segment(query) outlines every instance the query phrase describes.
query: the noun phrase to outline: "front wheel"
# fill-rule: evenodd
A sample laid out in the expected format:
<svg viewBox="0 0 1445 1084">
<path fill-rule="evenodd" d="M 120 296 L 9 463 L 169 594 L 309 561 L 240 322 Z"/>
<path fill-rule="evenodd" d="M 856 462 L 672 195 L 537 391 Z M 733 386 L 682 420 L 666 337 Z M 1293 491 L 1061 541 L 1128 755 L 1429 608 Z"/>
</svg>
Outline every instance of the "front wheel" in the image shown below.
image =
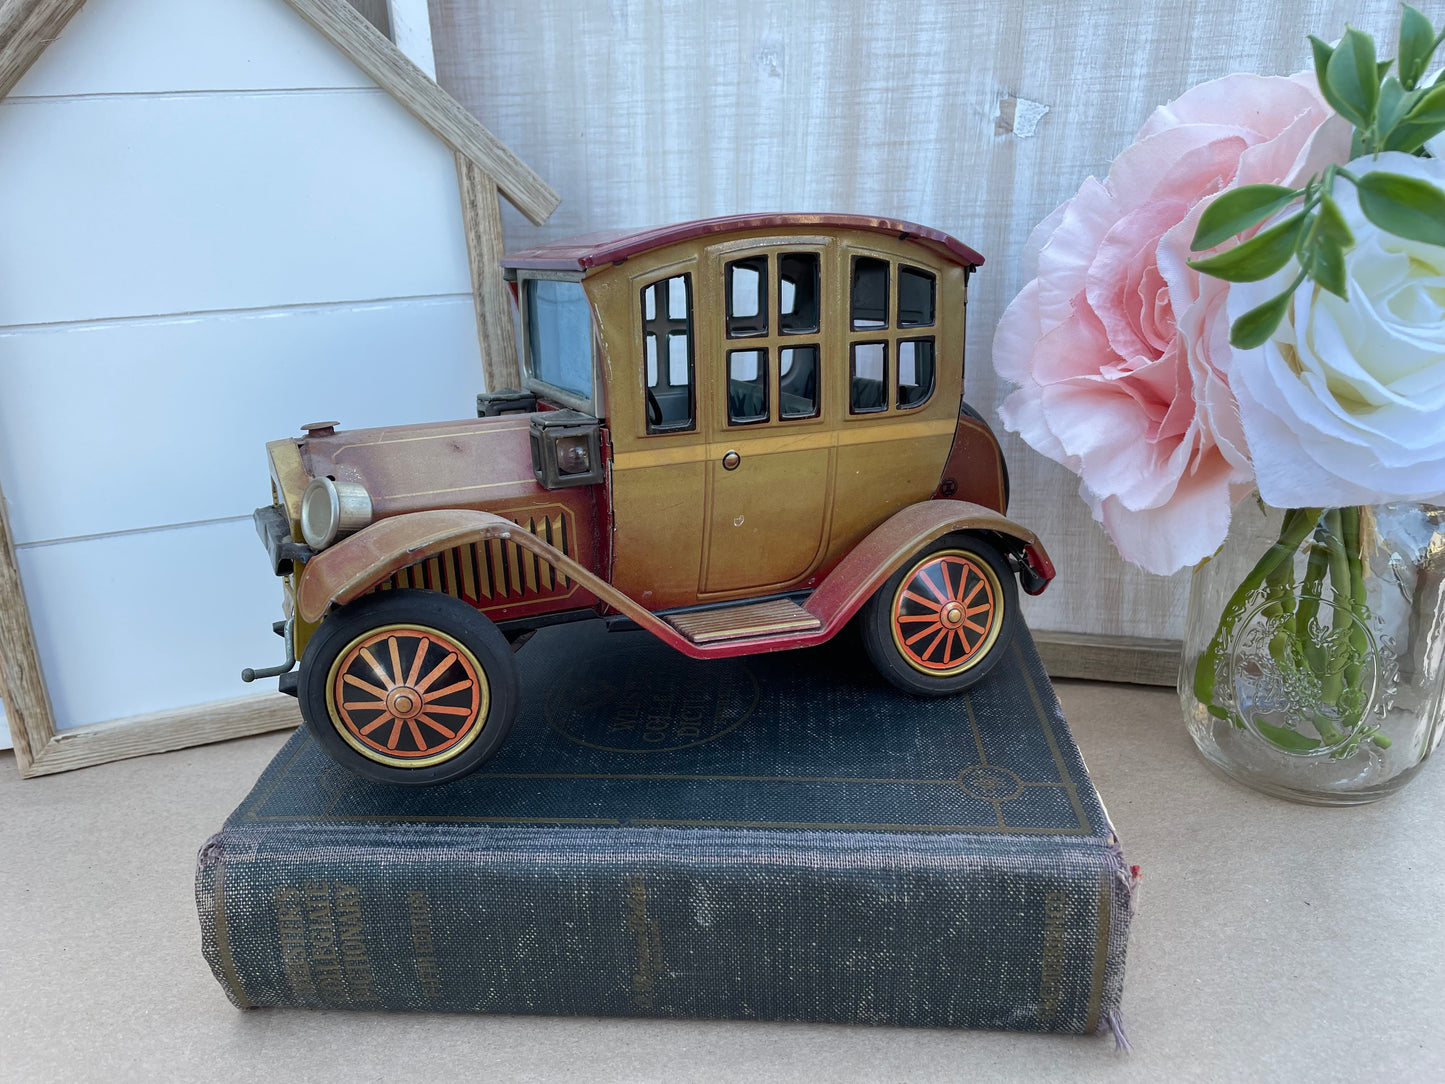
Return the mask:
<svg viewBox="0 0 1445 1084">
<path fill-rule="evenodd" d="M 964 690 L 983 678 L 996 665 L 1011 642 L 1018 619 L 1018 592 L 1012 573 L 994 545 L 970 534 L 953 534 L 937 541 L 910 559 L 876 591 L 861 613 L 863 638 L 868 654 L 882 675 L 899 688 L 919 696 L 945 696 Z"/>
<path fill-rule="evenodd" d="M 302 714 L 311 733 L 333 759 L 359 775 L 380 783 L 433 786 L 474 772 L 497 751 L 512 726 L 520 697 L 519 677 L 514 656 L 503 635 L 490 620 L 459 599 L 429 591 L 399 590 L 368 595 L 330 614 L 308 644 L 301 663 L 298 690 Z"/>
</svg>

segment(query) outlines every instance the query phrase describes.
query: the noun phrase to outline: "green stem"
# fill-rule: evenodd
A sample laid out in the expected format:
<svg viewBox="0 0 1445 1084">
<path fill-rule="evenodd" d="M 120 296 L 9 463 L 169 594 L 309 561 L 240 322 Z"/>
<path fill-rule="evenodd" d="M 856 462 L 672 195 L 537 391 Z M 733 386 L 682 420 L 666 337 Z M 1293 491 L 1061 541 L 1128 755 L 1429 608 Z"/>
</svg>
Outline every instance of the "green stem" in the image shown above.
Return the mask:
<svg viewBox="0 0 1445 1084">
<path fill-rule="evenodd" d="M 1280 561 L 1266 577 L 1267 602 L 1262 611 L 1265 617 L 1277 623 L 1277 629 L 1269 644 L 1270 653 L 1276 664 L 1284 668 L 1293 668 L 1297 638 L 1295 620 L 1298 595 L 1294 574 L 1295 564 L 1293 559 Z M 1295 528 L 1291 518 L 1303 515 L 1301 510 L 1291 509 L 1286 514 L 1281 533 L 1290 533 Z"/>
<path fill-rule="evenodd" d="M 1369 651 L 1369 642 L 1366 630 L 1370 616 L 1363 571 L 1363 524 L 1368 512 L 1363 507 L 1345 509 L 1342 519 L 1343 538 L 1349 576 L 1351 621 L 1347 660 L 1343 672 L 1344 687 L 1342 697 L 1342 726 L 1346 733 L 1352 733 L 1362 720 L 1366 706 L 1366 692 L 1361 682 L 1365 661 Z M 1376 733 L 1368 736 L 1379 747 L 1390 747 L 1389 737 Z"/>
<path fill-rule="evenodd" d="M 1328 567 L 1328 544 L 1322 521 L 1315 528 L 1315 540 L 1309 548 L 1306 569 L 1302 584 L 1300 601 L 1296 616 L 1296 630 L 1303 635 L 1306 656 L 1317 676 L 1322 667 L 1322 660 L 1316 659 L 1314 651 L 1311 647 L 1311 628 L 1317 617 L 1319 604 L 1324 589 L 1323 583 Z"/>
<path fill-rule="evenodd" d="M 1318 520 L 1321 509 L 1292 509 L 1287 513 L 1278 538 L 1236 588 L 1224 608 L 1217 631 L 1197 661 L 1193 685 L 1195 697 L 1214 717 L 1230 720 L 1232 715 L 1214 702 L 1218 662 L 1251 596 L 1283 562 L 1291 561 L 1313 524 Z"/>
<path fill-rule="evenodd" d="M 1354 604 L 1345 531 L 1346 511 L 1354 512 L 1353 519 L 1357 547 L 1358 543 L 1358 515 L 1356 509 L 1344 510 L 1336 508 L 1325 512 L 1325 527 L 1328 538 L 1329 573 L 1333 595 L 1333 614 L 1330 651 L 1322 682 L 1319 708 L 1314 717 L 1314 724 L 1326 744 L 1337 745 L 1344 737 L 1336 728 L 1333 720 L 1341 717 L 1340 705 L 1345 689 L 1344 671 L 1348 663 L 1351 620 Z"/>
</svg>

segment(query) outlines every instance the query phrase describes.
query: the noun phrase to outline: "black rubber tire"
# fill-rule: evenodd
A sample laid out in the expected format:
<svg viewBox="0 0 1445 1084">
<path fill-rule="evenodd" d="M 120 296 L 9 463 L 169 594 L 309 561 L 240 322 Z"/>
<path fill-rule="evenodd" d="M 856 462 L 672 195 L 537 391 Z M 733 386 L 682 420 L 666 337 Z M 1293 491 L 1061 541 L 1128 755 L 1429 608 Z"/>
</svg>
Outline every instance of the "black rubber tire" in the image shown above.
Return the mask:
<svg viewBox="0 0 1445 1084">
<path fill-rule="evenodd" d="M 1002 657 L 1012 641 L 1018 622 L 1018 589 L 1014 575 L 996 547 L 976 534 L 956 533 L 933 542 L 903 564 L 874 594 L 860 611 L 860 627 L 865 649 L 878 671 L 895 687 L 921 697 L 940 697 L 958 693 L 981 681 Z M 920 570 L 948 557 L 949 571 L 943 575 L 973 576 L 968 583 L 984 580 L 984 593 L 993 597 L 989 621 L 972 650 L 954 664 L 911 660 L 904 636 L 895 636 L 894 614 L 905 586 L 913 583 Z M 951 578 L 946 582 L 950 598 L 965 594 L 963 578 L 955 591 Z M 924 616 L 906 618 L 920 630 L 929 623 Z M 968 647 L 967 635 L 960 628 L 955 630 L 960 647 Z M 951 635 L 944 635 L 937 642 L 947 639 L 945 653 L 953 647 Z M 927 632 L 915 634 L 928 641 Z M 922 646 L 934 651 L 931 641 Z"/>
<path fill-rule="evenodd" d="M 514 653 L 496 625 L 468 604 L 450 596 L 425 590 L 395 590 L 368 595 L 328 615 L 306 646 L 300 665 L 298 696 L 304 721 L 314 738 L 335 761 L 360 776 L 381 783 L 420 786 L 442 784 L 474 772 L 498 750 L 514 723 L 520 698 L 520 680 Z M 402 703 L 404 712 L 418 712 L 409 719 L 341 700 L 341 706 L 372 713 L 353 718 L 350 728 L 331 691 L 345 685 L 347 671 L 381 681 L 380 673 L 357 662 L 367 639 L 389 631 L 397 634 L 377 643 L 381 669 L 395 665 L 397 680 L 382 704 Z M 391 754 L 360 732 L 385 726 L 390 719 L 393 744 L 404 734 L 422 749 L 409 755 L 423 764 L 410 765 L 403 754 Z M 459 690 L 426 707 L 429 674 L 432 669 L 449 677 L 462 677 Z M 424 756 L 426 736 L 435 739 L 443 721 L 454 722 L 458 714 L 463 717 L 451 740 L 457 748 Z M 450 713 L 431 720 L 421 718 L 432 710 Z M 454 658 L 446 670 L 449 652 Z"/>
</svg>

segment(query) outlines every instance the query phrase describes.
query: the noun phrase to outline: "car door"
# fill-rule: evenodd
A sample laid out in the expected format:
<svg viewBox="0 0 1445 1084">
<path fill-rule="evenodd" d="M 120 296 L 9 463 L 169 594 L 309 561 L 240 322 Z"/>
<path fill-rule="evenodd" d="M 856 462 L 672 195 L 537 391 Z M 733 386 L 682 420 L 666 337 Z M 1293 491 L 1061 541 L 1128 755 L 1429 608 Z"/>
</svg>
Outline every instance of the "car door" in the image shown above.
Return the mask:
<svg viewBox="0 0 1445 1084">
<path fill-rule="evenodd" d="M 830 241 L 797 238 L 775 243 L 729 243 L 712 248 L 704 261 L 710 319 L 699 326 L 699 363 L 711 378 L 700 382 L 700 410 L 709 435 L 700 595 L 709 599 L 764 594 L 804 585 L 821 563 L 827 546 L 835 467 L 836 396 L 829 394 L 824 335 L 829 332 L 828 277 L 832 274 Z"/>
</svg>

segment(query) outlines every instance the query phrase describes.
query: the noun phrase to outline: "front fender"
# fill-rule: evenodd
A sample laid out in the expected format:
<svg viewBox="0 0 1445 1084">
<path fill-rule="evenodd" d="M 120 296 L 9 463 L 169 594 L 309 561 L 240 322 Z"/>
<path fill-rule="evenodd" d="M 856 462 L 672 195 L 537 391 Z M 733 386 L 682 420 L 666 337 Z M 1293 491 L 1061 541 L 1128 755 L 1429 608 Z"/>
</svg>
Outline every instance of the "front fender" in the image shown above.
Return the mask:
<svg viewBox="0 0 1445 1084">
<path fill-rule="evenodd" d="M 561 574 L 656 633 L 663 623 L 570 557 L 511 520 L 480 510 L 447 509 L 416 512 L 382 519 L 313 557 L 303 568 L 296 590 L 296 610 L 304 622 L 317 623 L 330 607 L 345 605 L 398 571 L 446 550 L 490 539 L 502 539 L 535 554 Z"/>
</svg>

